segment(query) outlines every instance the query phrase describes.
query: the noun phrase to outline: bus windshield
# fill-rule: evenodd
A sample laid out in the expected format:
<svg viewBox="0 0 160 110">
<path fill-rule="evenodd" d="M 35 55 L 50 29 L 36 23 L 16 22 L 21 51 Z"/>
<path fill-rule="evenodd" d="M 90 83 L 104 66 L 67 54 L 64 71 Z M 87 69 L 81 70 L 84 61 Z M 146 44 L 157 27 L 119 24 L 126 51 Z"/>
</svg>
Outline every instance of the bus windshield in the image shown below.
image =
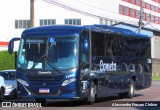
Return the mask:
<svg viewBox="0 0 160 110">
<path fill-rule="evenodd" d="M 27 70 L 51 70 L 61 71 L 71 69 L 77 67 L 78 63 L 78 37 L 56 37 L 42 38 L 44 37 L 38 38 L 33 38 L 29 37 L 31 38 L 22 38 L 21 41 L 18 58 L 18 68 L 19 68 Z"/>
</svg>

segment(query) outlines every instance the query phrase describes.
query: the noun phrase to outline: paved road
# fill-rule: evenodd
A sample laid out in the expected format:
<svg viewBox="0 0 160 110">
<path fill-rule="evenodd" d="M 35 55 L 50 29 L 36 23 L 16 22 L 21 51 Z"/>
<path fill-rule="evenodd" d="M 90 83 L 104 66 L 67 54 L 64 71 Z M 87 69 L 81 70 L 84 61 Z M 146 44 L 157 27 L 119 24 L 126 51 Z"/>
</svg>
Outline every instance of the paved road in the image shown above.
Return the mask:
<svg viewBox="0 0 160 110">
<path fill-rule="evenodd" d="M 140 91 L 136 91 L 135 93 L 135 97 L 131 99 L 125 98 L 120 98 L 116 96 L 112 97 L 108 97 L 106 98 L 100 99 L 93 105 L 87 105 L 81 101 L 68 101 L 66 102 L 62 101 L 48 100 L 48 101 L 44 107 L 40 108 L 39 107 L 37 108 L 13 108 L 15 107 L 9 108 L 0 108 L 0 109 L 7 110 L 83 110 L 81 109 L 88 110 L 124 110 L 160 110 L 160 107 L 153 107 L 157 105 L 155 104 L 160 104 L 160 81 L 153 81 L 151 87 Z M 113 107 L 114 104 L 121 104 L 130 106 L 131 105 L 132 107 L 122 107 L 116 106 L 118 107 Z M 11 100 L 4 100 L 7 101 L 11 101 Z M 146 107 L 147 105 L 151 107 Z M 31 101 L 33 102 L 33 100 L 28 100 Z M 15 102 L 17 102 L 16 100 Z"/>
</svg>

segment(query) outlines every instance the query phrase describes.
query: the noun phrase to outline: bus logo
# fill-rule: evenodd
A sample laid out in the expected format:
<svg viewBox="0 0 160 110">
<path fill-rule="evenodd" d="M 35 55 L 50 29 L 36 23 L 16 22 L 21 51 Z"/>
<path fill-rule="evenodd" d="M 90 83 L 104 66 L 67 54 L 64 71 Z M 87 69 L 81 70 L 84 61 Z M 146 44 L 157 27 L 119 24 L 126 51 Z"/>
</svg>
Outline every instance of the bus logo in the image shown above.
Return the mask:
<svg viewBox="0 0 160 110">
<path fill-rule="evenodd" d="M 45 72 L 39 71 L 38 74 L 51 74 L 51 71 L 43 71 Z"/>
<path fill-rule="evenodd" d="M 116 71 L 116 63 L 113 62 L 113 61 L 110 63 L 103 63 L 103 60 L 101 60 L 100 63 L 100 71 Z"/>
</svg>

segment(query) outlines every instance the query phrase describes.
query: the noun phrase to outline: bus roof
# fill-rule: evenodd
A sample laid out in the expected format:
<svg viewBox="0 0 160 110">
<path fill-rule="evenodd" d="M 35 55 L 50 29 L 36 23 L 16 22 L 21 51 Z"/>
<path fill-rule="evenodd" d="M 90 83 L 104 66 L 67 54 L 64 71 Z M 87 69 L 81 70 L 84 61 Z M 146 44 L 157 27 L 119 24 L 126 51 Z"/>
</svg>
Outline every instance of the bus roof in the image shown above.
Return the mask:
<svg viewBox="0 0 160 110">
<path fill-rule="evenodd" d="M 143 37 L 149 37 L 149 36 L 141 34 L 138 34 L 128 29 L 125 29 L 111 26 L 103 25 L 92 25 L 80 26 L 64 25 L 53 25 L 51 26 L 43 26 L 31 28 L 24 30 L 22 34 L 22 37 L 29 36 L 40 36 L 49 35 L 47 36 L 52 35 L 56 35 L 57 33 L 59 34 L 63 32 L 68 33 L 68 34 L 71 33 L 79 33 L 84 29 L 90 28 L 92 31 L 101 32 L 109 33 L 114 34 L 120 34 L 128 36 Z"/>
<path fill-rule="evenodd" d="M 104 25 L 93 25 L 91 26 L 92 30 L 97 31 L 102 31 L 107 33 L 118 34 L 122 34 L 128 36 L 142 37 L 150 37 L 148 36 L 143 34 L 139 34 L 132 31 L 131 30 L 122 28 L 110 26 Z"/>
<path fill-rule="evenodd" d="M 70 35 L 72 34 L 81 32 L 81 30 L 85 27 L 83 26 L 78 26 L 62 25 L 53 25 L 51 26 L 44 26 L 29 28 L 23 31 L 22 36 L 22 37 L 31 36 L 51 36 L 62 35 L 62 34 L 64 35 L 63 31 L 64 32 L 65 32 L 66 35 Z"/>
</svg>

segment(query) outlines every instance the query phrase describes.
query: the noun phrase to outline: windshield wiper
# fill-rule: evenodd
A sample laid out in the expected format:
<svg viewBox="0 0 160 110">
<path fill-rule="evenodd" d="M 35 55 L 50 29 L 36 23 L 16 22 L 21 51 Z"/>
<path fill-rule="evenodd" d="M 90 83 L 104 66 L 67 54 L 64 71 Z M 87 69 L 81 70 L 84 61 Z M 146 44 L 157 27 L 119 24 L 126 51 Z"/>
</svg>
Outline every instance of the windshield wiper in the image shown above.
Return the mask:
<svg viewBox="0 0 160 110">
<path fill-rule="evenodd" d="M 63 73 L 61 71 L 54 66 L 47 60 L 47 64 L 59 73 Z"/>
<path fill-rule="evenodd" d="M 44 60 L 48 65 L 59 73 L 63 73 L 53 65 L 51 63 L 50 61 L 49 63 L 48 56 L 44 55 L 42 57 Z"/>
</svg>

